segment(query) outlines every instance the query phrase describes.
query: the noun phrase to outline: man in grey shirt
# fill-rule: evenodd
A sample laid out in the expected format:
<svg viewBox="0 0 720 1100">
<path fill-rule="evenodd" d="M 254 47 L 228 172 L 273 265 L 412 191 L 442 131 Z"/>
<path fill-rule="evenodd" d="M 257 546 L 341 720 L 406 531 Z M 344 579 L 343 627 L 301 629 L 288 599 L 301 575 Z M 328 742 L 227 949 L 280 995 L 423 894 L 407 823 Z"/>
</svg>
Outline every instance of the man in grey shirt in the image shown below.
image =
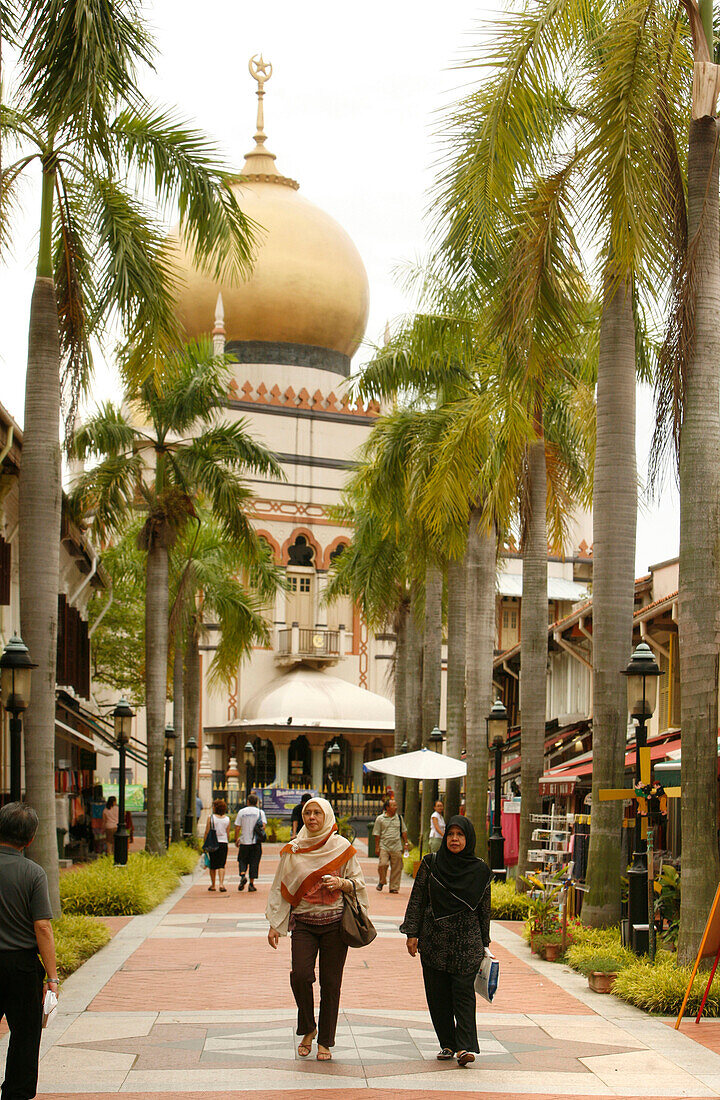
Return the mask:
<svg viewBox="0 0 720 1100">
<path fill-rule="evenodd" d="M 0 807 L 0 1019 L 6 1018 L 10 1033 L 4 1080 L 0 1094 L 1 1100 L 30 1100 L 36 1095 L 45 985 L 57 994 L 58 982 L 54 940 L 51 923 L 52 914 L 45 871 L 24 855 L 24 850 L 32 841 L 38 828 L 38 817 L 33 809 L 18 801 Z"/>
</svg>

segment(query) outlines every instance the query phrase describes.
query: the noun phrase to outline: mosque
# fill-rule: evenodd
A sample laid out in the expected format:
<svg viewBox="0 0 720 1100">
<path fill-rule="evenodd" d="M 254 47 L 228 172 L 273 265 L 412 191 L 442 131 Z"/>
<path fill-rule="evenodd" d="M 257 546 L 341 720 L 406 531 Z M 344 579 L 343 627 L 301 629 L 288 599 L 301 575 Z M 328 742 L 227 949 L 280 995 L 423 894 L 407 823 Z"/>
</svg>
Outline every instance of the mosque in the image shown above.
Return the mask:
<svg viewBox="0 0 720 1100">
<path fill-rule="evenodd" d="M 213 332 L 215 349 L 235 357 L 226 414 L 245 421 L 251 434 L 277 454 L 286 479 L 248 478 L 255 495 L 250 515 L 287 577 L 287 590 L 279 592 L 269 614 L 271 645 L 255 649 L 224 694 L 211 691 L 206 678 L 214 647 L 212 627 L 202 653 L 203 685 L 200 780 L 216 788 L 245 776 L 243 757 L 248 740 L 254 747 L 253 785 L 324 789 L 328 780 L 327 748 L 336 743 L 342 751 L 332 777 L 348 791 L 363 794 L 363 762 L 392 753 L 394 732 L 391 671 L 392 638 L 374 636 L 349 598 L 326 605 L 322 602 L 329 568 L 353 534 L 332 516 L 357 451 L 365 441 L 380 410 L 376 403 L 351 403 L 346 387 L 353 357 L 363 338 L 368 317 L 369 287 L 363 261 L 344 228 L 300 193 L 297 181 L 280 173 L 264 132 L 264 94 L 273 67 L 256 56 L 248 67 L 257 84 L 258 112 L 255 143 L 233 188 L 243 211 L 259 226 L 253 271 L 248 280 L 229 286 L 197 270 L 179 240 L 176 261 L 181 287 L 177 307 L 190 339 Z"/>
</svg>

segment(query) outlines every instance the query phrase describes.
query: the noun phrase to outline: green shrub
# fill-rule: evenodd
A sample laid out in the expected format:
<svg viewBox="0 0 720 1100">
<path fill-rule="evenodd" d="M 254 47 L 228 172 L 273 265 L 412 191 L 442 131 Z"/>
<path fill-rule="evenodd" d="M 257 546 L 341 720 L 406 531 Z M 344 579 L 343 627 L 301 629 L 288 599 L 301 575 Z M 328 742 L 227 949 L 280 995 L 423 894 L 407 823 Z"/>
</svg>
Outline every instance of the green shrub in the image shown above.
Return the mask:
<svg viewBox="0 0 720 1100">
<path fill-rule="evenodd" d="M 65 915 L 52 921 L 56 950 L 58 973 L 62 979 L 73 972 L 111 939 L 110 929 L 104 924 L 87 916 Z"/>
<path fill-rule="evenodd" d="M 492 882 L 491 887 L 491 918 L 495 920 L 524 920 L 528 915 L 530 907 L 530 901 L 527 894 L 518 894 L 513 883 Z"/>
<path fill-rule="evenodd" d="M 655 963 L 651 964 L 647 958 L 637 959 L 619 974 L 613 987 L 613 993 L 625 1001 L 653 1014 L 676 1016 L 679 1012 L 693 967 L 677 966 L 675 955 L 661 950 L 656 957 Z M 708 977 L 707 970 L 696 975 L 689 997 L 686 1011 L 689 1016 L 698 1011 Z M 703 1012 L 704 1016 L 712 1017 L 720 1015 L 720 973 L 713 981 Z"/>
<path fill-rule="evenodd" d="M 420 861 L 420 852 L 418 846 L 415 846 L 410 849 L 408 856 L 403 856 L 403 868 L 405 873 L 409 875 L 413 875 L 413 870 L 414 864 Z M 375 844 L 372 837 L 369 842 L 369 846 Z M 374 846 L 369 851 L 374 852 Z"/>
<path fill-rule="evenodd" d="M 572 938 L 575 945 L 591 946 L 598 949 L 613 950 L 621 945 L 620 929 L 617 925 L 607 928 L 593 928 L 583 925 L 578 921 L 574 921 Z"/>
<path fill-rule="evenodd" d="M 60 895 L 63 911 L 69 914 L 100 915 L 133 915 L 149 912 L 168 896 L 179 883 L 179 872 L 172 862 L 179 857 L 155 856 L 140 852 L 130 854 L 126 867 L 116 867 L 111 856 L 105 856 L 92 863 L 62 875 L 60 882 Z"/>
<path fill-rule="evenodd" d="M 198 863 L 198 851 L 184 842 L 171 843 L 167 852 L 167 859 L 177 874 L 181 875 L 186 874 L 190 874 L 196 867 Z"/>
<path fill-rule="evenodd" d="M 637 956 L 628 948 L 622 947 L 618 939 L 617 944 L 601 946 L 590 943 L 573 943 L 566 952 L 565 960 L 571 967 L 586 976 L 593 972 L 609 973 L 622 971 L 637 962 Z"/>
</svg>

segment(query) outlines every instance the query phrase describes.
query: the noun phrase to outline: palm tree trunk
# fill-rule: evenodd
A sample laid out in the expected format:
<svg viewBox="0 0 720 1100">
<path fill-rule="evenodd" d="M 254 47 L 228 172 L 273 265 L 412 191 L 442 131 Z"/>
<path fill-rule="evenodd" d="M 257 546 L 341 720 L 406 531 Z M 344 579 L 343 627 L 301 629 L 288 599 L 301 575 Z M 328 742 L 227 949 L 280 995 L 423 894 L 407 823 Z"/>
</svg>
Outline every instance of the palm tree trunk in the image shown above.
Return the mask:
<svg viewBox="0 0 720 1100">
<path fill-rule="evenodd" d="M 410 752 L 419 749 L 422 743 L 422 680 L 423 658 L 423 637 L 420 623 L 419 606 L 421 591 L 420 586 L 414 581 L 411 587 L 411 603 L 407 626 L 407 708 L 408 740 Z M 405 790 L 405 817 L 409 837 L 414 841 L 419 840 L 419 789 L 417 780 L 407 780 Z"/>
<path fill-rule="evenodd" d="M 182 795 L 183 783 L 183 770 L 182 765 L 184 757 L 183 748 L 184 674 L 184 649 L 179 632 L 175 635 L 173 673 L 173 724 L 176 737 L 174 744 L 174 753 L 172 767 L 173 782 L 172 787 L 172 841 L 177 842 L 182 839 L 183 811 Z"/>
<path fill-rule="evenodd" d="M 465 691 L 466 669 L 466 618 L 467 614 L 466 591 L 466 564 L 464 559 L 450 561 L 448 565 L 447 658 L 447 717 L 446 721 L 447 749 L 449 755 L 459 759 L 465 744 Z M 445 820 L 459 812 L 461 780 L 448 780 L 446 784 L 445 805 Z"/>
<path fill-rule="evenodd" d="M 631 653 L 637 507 L 637 478 L 635 448 L 635 335 L 630 285 L 624 281 L 612 286 L 607 277 L 601 322 L 597 396 L 597 436 L 594 475 L 593 518 L 593 771 L 591 833 L 587 877 L 589 888 L 583 908 L 583 919 L 594 927 L 616 923 L 620 916 L 621 830 L 622 802 L 599 802 L 599 789 L 623 786 L 628 721 L 626 684 L 622 674 Z"/>
<path fill-rule="evenodd" d="M 492 706 L 492 679 L 495 631 L 496 558 L 497 554 L 496 534 L 494 528 L 489 530 L 481 525 L 481 509 L 473 509 L 471 513 L 466 559 L 467 575 L 467 652 L 466 761 L 467 765 L 466 786 L 466 814 L 473 822 L 477 838 L 476 853 L 484 858 L 487 854 L 488 750 L 485 720 Z"/>
<path fill-rule="evenodd" d="M 184 737 L 185 744 L 192 735 L 199 742 L 201 699 L 200 664 L 199 643 L 196 625 L 191 630 L 187 643 L 185 655 Z M 196 825 L 195 804 L 196 788 L 192 790 L 185 789 L 185 806 L 190 805 L 194 834 Z M 197 783 L 197 768 L 194 779 L 195 786 Z"/>
<path fill-rule="evenodd" d="M 145 617 L 147 752 L 148 762 L 147 795 L 147 823 L 146 850 L 153 854 L 164 854 L 164 732 L 166 721 L 168 632 L 169 599 L 168 578 L 168 550 L 156 536 L 148 549 L 146 571 L 146 606 Z"/>
<path fill-rule="evenodd" d="M 33 291 L 30 318 L 23 449 L 19 481 L 20 622 L 23 639 L 38 667 L 33 673 L 31 702 L 24 716 L 25 788 L 28 802 L 39 815 L 39 829 L 28 854 L 47 872 L 52 910 L 60 914 L 58 855 L 56 833 L 54 776 L 55 766 L 55 696 L 61 512 L 61 460 L 59 436 L 60 410 L 60 360 L 57 311 L 53 279 L 38 274 Z"/>
<path fill-rule="evenodd" d="M 440 717 L 442 663 L 442 611 L 443 571 L 435 565 L 429 565 L 426 572 L 425 591 L 425 610 L 423 640 L 422 739 L 424 743 L 431 732 L 439 723 Z M 424 780 L 422 786 L 421 830 L 424 838 L 423 851 L 429 846 L 430 817 L 437 790 L 437 780 Z"/>
<path fill-rule="evenodd" d="M 532 847 L 533 815 L 540 814 L 542 809 L 539 781 L 544 769 L 544 751 L 546 714 L 548 634 L 547 527 L 546 515 L 547 481 L 545 449 L 540 413 L 538 438 L 529 444 L 527 453 L 528 509 L 523 542 L 523 569 L 521 615 L 521 675 L 520 688 L 521 725 L 521 813 L 517 875 L 519 883 L 528 870 L 527 852 Z"/>
<path fill-rule="evenodd" d="M 681 706 L 682 748 L 682 897 L 678 954 L 679 964 L 694 961 L 719 878 L 717 834 L 718 604 L 717 548 L 719 516 L 720 421 L 718 399 L 720 356 L 720 261 L 718 251 L 718 143 L 716 119 L 707 117 L 690 122 L 688 169 L 688 238 L 695 250 L 695 333 L 685 383 L 679 462 L 680 491 L 679 640 L 682 689 Z"/>
<path fill-rule="evenodd" d="M 408 740 L 408 705 L 407 690 L 408 668 L 408 623 L 410 612 L 410 606 L 408 598 L 402 598 L 398 606 L 396 614 L 395 684 L 395 721 L 394 750 L 396 754 L 401 753 L 403 744 Z M 395 781 L 395 790 L 398 806 L 404 814 L 404 781 L 398 777 Z"/>
</svg>

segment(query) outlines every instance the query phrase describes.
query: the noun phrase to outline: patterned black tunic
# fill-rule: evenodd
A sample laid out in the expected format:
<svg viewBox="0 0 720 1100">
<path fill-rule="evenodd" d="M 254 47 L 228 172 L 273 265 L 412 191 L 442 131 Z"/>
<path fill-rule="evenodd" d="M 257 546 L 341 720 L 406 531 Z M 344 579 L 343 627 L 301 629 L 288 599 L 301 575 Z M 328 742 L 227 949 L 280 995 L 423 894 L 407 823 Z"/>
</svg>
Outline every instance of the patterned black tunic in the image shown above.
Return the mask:
<svg viewBox="0 0 720 1100">
<path fill-rule="evenodd" d="M 435 969 L 455 974 L 467 974 L 478 970 L 484 955 L 484 950 L 490 943 L 491 888 L 489 882 L 479 905 L 475 911 L 467 910 L 454 915 L 437 919 L 433 915 L 429 892 L 430 869 L 428 861 L 433 857 L 426 857 L 421 863 L 417 873 L 400 932 L 408 937 L 417 938 L 422 962 Z"/>
</svg>

